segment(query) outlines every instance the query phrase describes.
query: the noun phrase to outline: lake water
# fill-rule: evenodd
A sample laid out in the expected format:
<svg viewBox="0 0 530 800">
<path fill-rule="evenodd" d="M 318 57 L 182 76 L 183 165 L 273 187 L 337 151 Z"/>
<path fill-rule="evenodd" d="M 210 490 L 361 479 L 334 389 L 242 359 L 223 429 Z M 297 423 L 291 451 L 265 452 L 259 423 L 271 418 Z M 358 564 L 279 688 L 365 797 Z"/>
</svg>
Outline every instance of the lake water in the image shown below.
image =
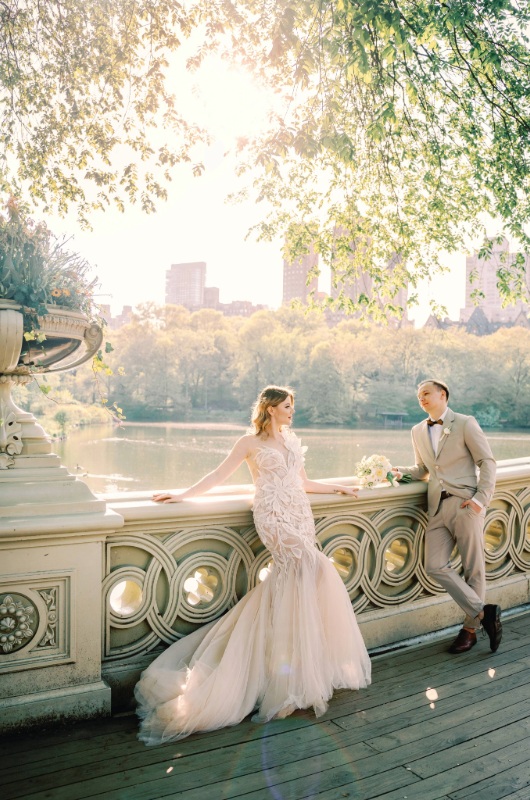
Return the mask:
<svg viewBox="0 0 530 800">
<path fill-rule="evenodd" d="M 109 492 L 186 488 L 215 468 L 227 455 L 237 438 L 244 433 L 244 428 L 234 425 L 207 427 L 203 425 L 129 424 L 122 428 L 91 426 L 75 432 L 66 440 L 54 443 L 53 448 L 70 472 L 81 475 L 94 492 Z M 294 429 L 308 448 L 306 459 L 306 472 L 311 479 L 352 475 L 356 463 L 362 456 L 377 453 L 385 454 L 393 464 L 409 464 L 412 460 L 410 430 Z M 503 431 L 487 432 L 495 458 L 500 459 L 524 457 L 530 455 L 530 431 Z M 248 467 L 243 464 L 226 483 L 230 484 L 251 483 Z"/>
</svg>

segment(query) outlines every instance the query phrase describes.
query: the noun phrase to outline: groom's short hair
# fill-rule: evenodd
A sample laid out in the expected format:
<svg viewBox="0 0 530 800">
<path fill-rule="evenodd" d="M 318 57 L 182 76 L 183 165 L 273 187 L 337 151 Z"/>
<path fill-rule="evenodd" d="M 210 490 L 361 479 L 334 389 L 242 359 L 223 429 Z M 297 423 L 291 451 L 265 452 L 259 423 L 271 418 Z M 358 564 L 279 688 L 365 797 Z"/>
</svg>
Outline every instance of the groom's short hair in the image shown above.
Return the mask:
<svg viewBox="0 0 530 800">
<path fill-rule="evenodd" d="M 418 385 L 417 390 L 419 391 L 422 386 L 428 383 L 430 383 L 434 385 L 445 392 L 447 403 L 449 399 L 449 389 L 446 383 L 437 379 L 427 379 L 422 381 Z"/>
</svg>

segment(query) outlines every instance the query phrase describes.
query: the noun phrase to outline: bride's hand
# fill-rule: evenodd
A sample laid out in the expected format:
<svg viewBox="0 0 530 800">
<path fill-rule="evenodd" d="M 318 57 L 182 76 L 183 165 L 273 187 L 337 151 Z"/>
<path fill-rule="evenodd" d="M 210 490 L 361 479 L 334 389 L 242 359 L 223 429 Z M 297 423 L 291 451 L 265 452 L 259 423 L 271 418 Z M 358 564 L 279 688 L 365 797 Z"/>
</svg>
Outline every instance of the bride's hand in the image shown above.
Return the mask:
<svg viewBox="0 0 530 800">
<path fill-rule="evenodd" d="M 184 493 L 174 494 L 176 495 L 166 492 L 162 492 L 158 493 L 154 493 L 152 497 L 154 502 L 173 503 L 182 502 L 185 498 L 183 497 Z"/>
<path fill-rule="evenodd" d="M 357 498 L 356 490 L 357 491 L 358 491 L 357 487 L 351 487 L 341 486 L 334 490 L 335 492 L 351 496 Z"/>
</svg>

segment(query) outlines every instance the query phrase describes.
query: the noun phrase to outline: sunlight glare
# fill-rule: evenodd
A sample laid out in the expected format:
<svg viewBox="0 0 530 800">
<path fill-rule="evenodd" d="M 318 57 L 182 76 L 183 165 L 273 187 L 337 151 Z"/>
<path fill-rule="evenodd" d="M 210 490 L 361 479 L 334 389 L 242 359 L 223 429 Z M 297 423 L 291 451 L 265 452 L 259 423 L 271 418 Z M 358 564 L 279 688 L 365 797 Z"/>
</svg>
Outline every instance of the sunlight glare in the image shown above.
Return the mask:
<svg viewBox="0 0 530 800">
<path fill-rule="evenodd" d="M 249 73 L 232 69 L 221 59 L 212 57 L 200 69 L 196 75 L 197 98 L 203 106 L 208 118 L 207 123 L 215 138 L 231 144 L 237 138 L 255 134 L 266 124 L 268 111 L 272 108 L 275 98 L 259 86 Z"/>
</svg>

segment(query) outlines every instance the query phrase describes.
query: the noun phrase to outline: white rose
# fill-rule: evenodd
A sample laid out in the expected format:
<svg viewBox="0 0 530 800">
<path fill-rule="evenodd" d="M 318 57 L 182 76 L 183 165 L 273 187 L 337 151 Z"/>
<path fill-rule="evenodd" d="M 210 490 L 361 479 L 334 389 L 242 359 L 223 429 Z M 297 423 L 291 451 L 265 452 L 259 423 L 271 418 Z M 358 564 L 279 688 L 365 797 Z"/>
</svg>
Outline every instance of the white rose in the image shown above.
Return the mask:
<svg viewBox="0 0 530 800">
<path fill-rule="evenodd" d="M 449 435 L 451 432 L 451 428 L 448 427 L 443 430 L 444 435 Z"/>
</svg>

